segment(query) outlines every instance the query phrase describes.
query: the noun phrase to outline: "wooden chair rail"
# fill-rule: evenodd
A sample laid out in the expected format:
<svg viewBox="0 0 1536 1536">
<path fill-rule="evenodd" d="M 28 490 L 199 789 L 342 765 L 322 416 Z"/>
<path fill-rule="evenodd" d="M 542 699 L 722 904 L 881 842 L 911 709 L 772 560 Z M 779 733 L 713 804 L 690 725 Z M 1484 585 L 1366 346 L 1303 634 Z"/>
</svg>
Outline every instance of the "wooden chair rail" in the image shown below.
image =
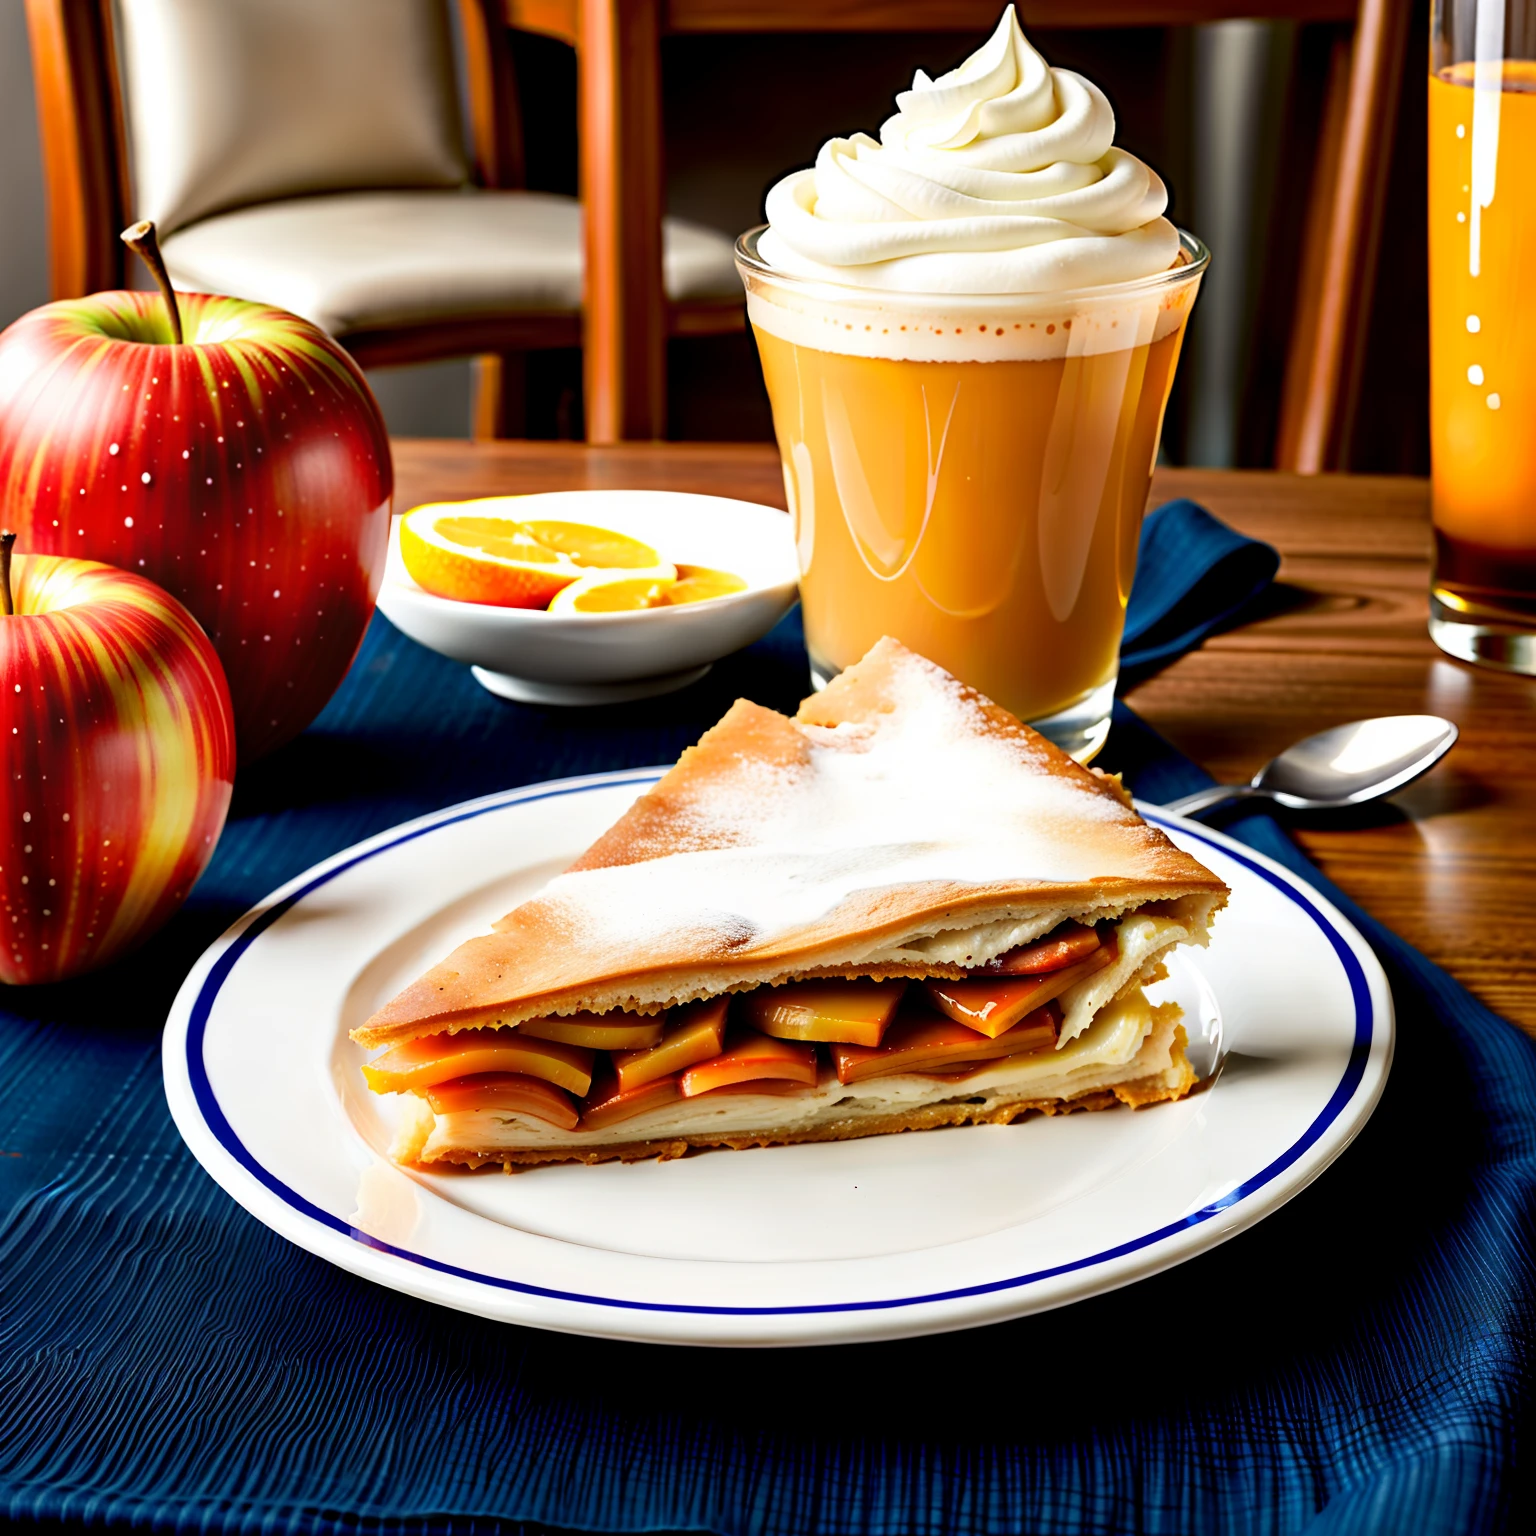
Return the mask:
<svg viewBox="0 0 1536 1536">
<path fill-rule="evenodd" d="M 1381 147 L 1391 144 L 1406 54 L 1410 7 L 1398 0 L 1361 0 L 1359 19 L 1352 38 L 1338 40 L 1332 57 L 1318 160 L 1307 217 L 1296 312 L 1283 387 L 1275 467 L 1307 474 L 1346 467 L 1373 295 L 1388 169 Z"/>
<path fill-rule="evenodd" d="M 524 186 L 524 150 L 510 41 L 503 18 L 501 0 L 457 0 L 463 38 L 473 174 L 477 185 L 497 189 L 515 189 Z"/>
<path fill-rule="evenodd" d="M 507 316 L 470 315 L 413 326 L 405 325 L 350 333 L 342 341 L 351 356 L 363 367 L 397 366 L 451 357 L 502 354 L 578 347 L 583 344 L 583 315 L 575 310 Z M 721 300 L 667 305 L 668 336 L 693 337 L 740 333 L 746 326 L 743 304 Z"/>
<path fill-rule="evenodd" d="M 661 34 L 710 33 L 949 31 L 983 34 L 995 26 L 1000 10 L 999 0 L 951 0 L 939 7 L 934 0 L 663 0 L 660 27 Z M 1353 22 L 1357 13 L 1356 0 L 1168 0 L 1160 5 L 1151 0 L 1021 0 L 1020 13 L 1025 26 L 1033 28 L 1189 25 L 1229 19 Z M 510 25 L 577 44 L 582 0 L 504 0 Z"/>
<path fill-rule="evenodd" d="M 725 300 L 691 302 L 686 304 L 669 303 L 667 307 L 668 333 L 670 337 L 696 337 L 738 333 L 746 329 L 745 307 L 743 301 Z"/>
<path fill-rule="evenodd" d="M 577 346 L 582 344 L 582 317 L 576 312 L 481 315 L 353 332 L 340 339 L 360 367 L 394 366 L 457 357 L 504 354 Z"/>
<path fill-rule="evenodd" d="M 596 443 L 665 436 L 665 311 L 661 230 L 664 202 L 659 34 L 661 0 L 586 0 L 579 19 L 579 163 L 584 216 L 586 344 L 583 352 L 588 440 Z"/>
</svg>

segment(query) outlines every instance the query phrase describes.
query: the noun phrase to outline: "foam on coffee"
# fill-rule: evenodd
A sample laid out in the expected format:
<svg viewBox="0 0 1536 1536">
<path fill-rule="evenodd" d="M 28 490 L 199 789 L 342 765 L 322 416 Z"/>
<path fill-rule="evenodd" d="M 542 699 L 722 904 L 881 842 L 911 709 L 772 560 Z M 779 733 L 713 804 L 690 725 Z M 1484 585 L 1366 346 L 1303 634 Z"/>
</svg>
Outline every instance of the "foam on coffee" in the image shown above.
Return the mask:
<svg viewBox="0 0 1536 1536">
<path fill-rule="evenodd" d="M 776 282 L 769 271 L 747 273 L 747 314 L 753 326 L 791 344 L 849 356 L 920 362 L 1040 361 L 1113 352 L 1163 339 L 1185 322 L 1195 290 L 1155 279 L 1110 290 L 1035 295 L 916 295 L 839 289 L 829 284 Z"/>
</svg>

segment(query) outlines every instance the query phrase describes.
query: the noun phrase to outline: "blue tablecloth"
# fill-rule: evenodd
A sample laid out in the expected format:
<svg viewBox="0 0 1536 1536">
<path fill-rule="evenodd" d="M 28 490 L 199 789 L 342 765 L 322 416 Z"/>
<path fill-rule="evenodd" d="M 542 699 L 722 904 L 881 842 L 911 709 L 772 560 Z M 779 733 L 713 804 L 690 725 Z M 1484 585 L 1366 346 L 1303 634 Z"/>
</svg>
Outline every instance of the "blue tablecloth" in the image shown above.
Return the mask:
<svg viewBox="0 0 1536 1536">
<path fill-rule="evenodd" d="M 1360 924 L 1387 966 L 1399 1011 L 1399 1051 L 1382 1105 L 1354 1146 L 1315 1185 L 1250 1233 L 1172 1272 L 1058 1313 L 930 1340 L 807 1351 L 686 1351 L 595 1342 L 486 1323 L 397 1295 L 332 1269 L 258 1225 L 213 1185 L 179 1142 L 160 1093 L 159 1030 L 177 986 L 204 944 L 268 890 L 335 850 L 407 817 L 512 783 L 670 760 L 740 694 L 789 710 L 807 682 L 795 619 L 672 699 L 589 713 L 509 707 L 377 619 L 348 682 L 309 734 L 242 776 L 224 841 L 187 909 L 143 951 L 103 976 L 0 998 L 0 1518 L 188 1531 L 327 1532 L 709 1531 L 734 1536 L 959 1536 L 1024 1532 L 1464 1532 L 1527 1527 L 1536 1152 L 1536 1049 L 1320 879 L 1267 817 L 1246 815 L 1229 828 L 1309 877 Z M 1192 645 L 1270 580 L 1274 558 L 1183 504 L 1148 519 L 1126 659 L 1145 672 Z M 1165 799 L 1207 781 L 1121 705 L 1106 757 L 1149 799 Z"/>
</svg>

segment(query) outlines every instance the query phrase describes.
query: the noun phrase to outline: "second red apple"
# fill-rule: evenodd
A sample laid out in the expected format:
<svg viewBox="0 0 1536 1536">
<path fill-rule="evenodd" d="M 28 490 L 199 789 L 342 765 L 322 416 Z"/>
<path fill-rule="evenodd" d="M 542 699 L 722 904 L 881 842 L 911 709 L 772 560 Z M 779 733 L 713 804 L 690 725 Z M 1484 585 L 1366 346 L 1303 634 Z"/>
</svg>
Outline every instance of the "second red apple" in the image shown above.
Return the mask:
<svg viewBox="0 0 1536 1536">
<path fill-rule="evenodd" d="M 182 601 L 208 632 L 223 664 L 234 705 L 240 760 L 246 762 L 296 735 L 323 707 L 350 666 L 373 609 L 386 555 L 393 481 L 386 429 L 362 374 L 337 344 L 309 322 L 269 306 L 203 295 L 179 294 L 185 342 L 175 345 L 161 296 L 122 291 L 49 304 L 19 319 L 0 336 L 0 517 L 28 551 L 98 559 L 150 578 Z"/>
</svg>

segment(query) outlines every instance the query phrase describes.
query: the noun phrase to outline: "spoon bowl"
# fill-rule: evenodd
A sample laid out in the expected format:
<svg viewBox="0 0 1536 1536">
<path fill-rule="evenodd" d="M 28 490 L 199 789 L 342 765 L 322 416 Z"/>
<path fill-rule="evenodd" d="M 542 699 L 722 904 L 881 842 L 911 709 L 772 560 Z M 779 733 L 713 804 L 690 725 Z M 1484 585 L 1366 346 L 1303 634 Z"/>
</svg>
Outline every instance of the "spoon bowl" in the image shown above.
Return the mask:
<svg viewBox="0 0 1536 1536">
<path fill-rule="evenodd" d="M 1265 765 L 1248 784 L 1215 786 L 1169 803 L 1165 808 L 1179 814 L 1194 814 L 1233 799 L 1264 797 L 1292 810 L 1327 810 L 1359 805 L 1396 792 L 1425 773 L 1453 747 L 1459 733 L 1454 723 L 1434 715 L 1399 715 L 1361 720 L 1320 732 L 1295 744 Z"/>
</svg>

